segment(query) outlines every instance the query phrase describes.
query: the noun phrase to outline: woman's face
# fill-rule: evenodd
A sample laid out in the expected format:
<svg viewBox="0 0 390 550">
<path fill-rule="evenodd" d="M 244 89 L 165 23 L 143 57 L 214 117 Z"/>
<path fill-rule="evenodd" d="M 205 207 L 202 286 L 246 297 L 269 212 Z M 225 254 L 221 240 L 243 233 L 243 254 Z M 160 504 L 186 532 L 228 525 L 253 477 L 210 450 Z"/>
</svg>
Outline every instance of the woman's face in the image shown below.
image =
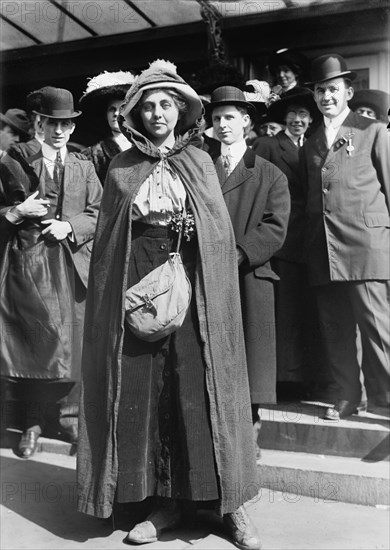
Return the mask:
<svg viewBox="0 0 390 550">
<path fill-rule="evenodd" d="M 179 111 L 172 97 L 167 93 L 163 91 L 152 91 L 146 92 L 140 111 L 140 116 L 146 131 L 151 139 L 157 146 L 164 142 L 174 132 L 179 116 Z"/>
</svg>

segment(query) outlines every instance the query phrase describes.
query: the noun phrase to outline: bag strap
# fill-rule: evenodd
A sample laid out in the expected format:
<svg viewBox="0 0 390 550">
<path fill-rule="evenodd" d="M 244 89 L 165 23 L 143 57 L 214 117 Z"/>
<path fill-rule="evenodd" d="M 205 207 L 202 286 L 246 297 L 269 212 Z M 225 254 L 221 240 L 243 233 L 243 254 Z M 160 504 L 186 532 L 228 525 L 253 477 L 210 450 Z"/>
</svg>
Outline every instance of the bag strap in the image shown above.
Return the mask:
<svg viewBox="0 0 390 550">
<path fill-rule="evenodd" d="M 184 230 L 184 222 L 186 215 L 186 209 L 184 205 L 183 210 L 183 221 L 181 229 L 178 233 L 178 237 L 176 249 L 175 253 L 179 253 L 179 251 L 182 239 L 182 235 Z"/>
</svg>

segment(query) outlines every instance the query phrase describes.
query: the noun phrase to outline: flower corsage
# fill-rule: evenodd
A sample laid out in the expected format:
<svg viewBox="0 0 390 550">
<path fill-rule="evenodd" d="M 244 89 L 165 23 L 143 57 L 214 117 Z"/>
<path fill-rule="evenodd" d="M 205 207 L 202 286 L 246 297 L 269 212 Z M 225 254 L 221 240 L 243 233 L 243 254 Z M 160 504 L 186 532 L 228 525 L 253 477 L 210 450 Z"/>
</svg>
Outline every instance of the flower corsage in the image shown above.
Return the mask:
<svg viewBox="0 0 390 550">
<path fill-rule="evenodd" d="M 196 232 L 195 219 L 193 213 L 188 209 L 181 212 L 174 213 L 171 220 L 170 225 L 171 230 L 178 233 L 182 232 L 184 238 L 189 241 L 195 236 Z"/>
</svg>

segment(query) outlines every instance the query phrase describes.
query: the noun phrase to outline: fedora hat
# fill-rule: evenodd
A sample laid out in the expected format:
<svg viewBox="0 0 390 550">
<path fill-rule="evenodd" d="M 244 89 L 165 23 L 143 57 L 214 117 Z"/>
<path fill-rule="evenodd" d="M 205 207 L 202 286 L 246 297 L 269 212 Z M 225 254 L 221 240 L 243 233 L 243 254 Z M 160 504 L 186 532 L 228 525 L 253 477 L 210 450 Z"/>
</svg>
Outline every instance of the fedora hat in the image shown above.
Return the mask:
<svg viewBox="0 0 390 550">
<path fill-rule="evenodd" d="M 311 85 L 333 79 L 343 77 L 353 80 L 356 78 L 356 72 L 348 70 L 345 59 L 340 55 L 332 53 L 320 56 L 312 61 L 311 70 L 311 81 L 304 84 L 307 85 Z"/>
<path fill-rule="evenodd" d="M 269 116 L 274 121 L 280 123 L 285 124 L 285 119 L 288 107 L 294 104 L 301 105 L 307 109 L 313 119 L 319 114 L 319 112 L 315 102 L 313 92 L 309 88 L 301 87 L 295 87 L 285 93 L 281 99 L 276 101 L 269 106 L 268 110 Z"/>
<path fill-rule="evenodd" d="M 25 111 L 17 108 L 12 108 L 7 110 L 5 114 L 0 113 L 0 119 L 2 123 L 9 126 L 12 130 L 18 134 L 26 137 L 30 137 L 29 131 L 31 125 L 28 117 Z"/>
<path fill-rule="evenodd" d="M 387 123 L 388 122 L 388 118 L 387 114 L 390 103 L 390 95 L 382 90 L 370 89 L 362 89 L 354 92 L 354 95 L 348 103 L 350 109 L 354 111 L 361 106 L 370 107 L 375 112 L 377 119 Z"/>
<path fill-rule="evenodd" d="M 104 108 L 109 100 L 115 100 L 113 99 L 123 100 L 128 90 L 135 80 L 135 76 L 129 71 L 121 71 L 111 72 L 105 71 L 98 75 L 89 79 L 86 90 L 84 92 L 79 101 L 79 105 L 85 108 Z"/>
<path fill-rule="evenodd" d="M 217 107 L 222 106 L 232 105 L 242 107 L 247 109 L 248 113 L 251 117 L 256 117 L 256 110 L 254 106 L 251 102 L 247 101 L 243 91 L 241 89 L 231 86 L 221 86 L 212 92 L 211 97 L 210 103 L 205 106 L 206 115 L 211 116 L 213 109 Z"/>
<path fill-rule="evenodd" d="M 74 111 L 73 96 L 71 92 L 65 89 L 52 87 L 47 87 L 42 89 L 40 99 L 41 101 L 40 108 L 32 111 L 35 113 L 45 117 L 59 119 L 69 119 L 77 117 L 81 115 L 81 111 Z"/>
</svg>

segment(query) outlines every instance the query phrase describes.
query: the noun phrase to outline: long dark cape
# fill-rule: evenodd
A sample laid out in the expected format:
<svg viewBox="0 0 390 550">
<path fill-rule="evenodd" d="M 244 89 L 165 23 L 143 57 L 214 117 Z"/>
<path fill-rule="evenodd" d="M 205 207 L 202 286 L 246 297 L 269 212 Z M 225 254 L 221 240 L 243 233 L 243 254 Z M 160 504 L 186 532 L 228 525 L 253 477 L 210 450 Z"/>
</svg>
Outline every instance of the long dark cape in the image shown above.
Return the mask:
<svg viewBox="0 0 390 550">
<path fill-rule="evenodd" d="M 174 148 L 168 153 L 167 160 L 185 186 L 191 208 L 195 217 L 199 248 L 195 292 L 207 370 L 206 375 L 214 447 L 221 496 L 220 513 L 230 512 L 257 494 L 258 487 L 246 362 L 242 327 L 235 242 L 229 216 L 222 195 L 213 163 L 208 154 L 178 138 Z M 78 458 L 79 510 L 102 518 L 111 515 L 115 493 L 118 468 L 116 430 L 119 397 L 121 390 L 120 368 L 124 326 L 124 302 L 131 242 L 131 215 L 134 198 L 140 186 L 151 173 L 160 159 L 160 153 L 150 142 L 145 141 L 115 157 L 110 166 L 105 185 L 92 255 L 86 311 Z"/>
</svg>

